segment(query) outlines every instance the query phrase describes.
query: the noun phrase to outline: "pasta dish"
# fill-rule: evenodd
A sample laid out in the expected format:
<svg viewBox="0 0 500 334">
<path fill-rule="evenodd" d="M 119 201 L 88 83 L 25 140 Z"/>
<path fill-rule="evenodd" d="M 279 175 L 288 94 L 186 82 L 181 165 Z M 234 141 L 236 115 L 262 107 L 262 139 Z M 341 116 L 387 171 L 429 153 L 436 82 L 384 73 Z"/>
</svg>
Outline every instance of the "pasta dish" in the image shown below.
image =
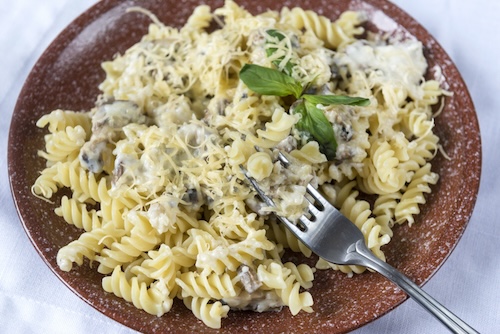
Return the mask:
<svg viewBox="0 0 500 334">
<path fill-rule="evenodd" d="M 127 51 L 102 64 L 106 77 L 99 87 L 102 92 L 91 111 L 55 110 L 39 119 L 37 126 L 48 129 L 44 150 L 38 153 L 47 163 L 32 188 L 34 194 L 49 201 L 60 188 L 69 189 L 55 209 L 56 214 L 82 231 L 80 237 L 60 249 L 56 258 L 60 270 L 71 271 L 75 266 L 90 265 L 103 275 L 103 289 L 158 317 L 169 311 L 175 298 L 181 299 L 194 315 L 208 326 L 217 329 L 230 310 L 278 311 L 287 306 L 291 313 L 313 312 L 313 297 L 310 292 L 316 270 L 335 269 L 350 275 L 362 273 L 366 268 L 355 266 L 339 266 L 318 258 L 315 266 L 284 261 L 286 249 L 309 257 L 313 254 L 276 220 L 275 213 L 296 221 L 304 213 L 306 188 L 309 183 L 323 192 L 363 233 L 368 246 L 380 259 L 385 259 L 382 247 L 390 242 L 394 224 L 412 224 L 439 176 L 431 170 L 430 161 L 439 150 L 439 139 L 433 132 L 434 118 L 441 96 L 447 94 L 436 80 L 426 80 L 427 64 L 421 43 L 412 37 L 404 39 L 364 31 L 364 12 L 346 11 L 335 21 L 302 8 L 290 8 L 253 15 L 232 1 L 227 0 L 223 7 L 198 6 L 182 28 L 168 27 L 142 8 L 132 8 L 152 19 L 148 33 Z M 239 165 L 243 165 L 275 201 L 276 207 L 266 207 L 247 183 Z M 286 169 L 276 157 L 280 151 L 292 162 Z"/>
</svg>

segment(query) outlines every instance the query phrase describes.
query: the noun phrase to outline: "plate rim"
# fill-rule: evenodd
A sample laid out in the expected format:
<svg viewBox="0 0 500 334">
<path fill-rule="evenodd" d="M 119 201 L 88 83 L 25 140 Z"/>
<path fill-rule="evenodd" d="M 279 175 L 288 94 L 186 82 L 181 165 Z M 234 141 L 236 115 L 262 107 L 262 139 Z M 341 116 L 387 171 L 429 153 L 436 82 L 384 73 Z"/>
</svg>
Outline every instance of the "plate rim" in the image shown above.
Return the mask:
<svg viewBox="0 0 500 334">
<path fill-rule="evenodd" d="M 142 330 L 130 325 L 126 320 L 111 316 L 104 310 L 85 297 L 69 283 L 45 256 L 44 252 L 31 234 L 30 228 L 26 223 L 21 206 L 23 198 L 19 196 L 16 181 L 20 172 L 16 169 L 19 157 L 13 144 L 17 137 L 14 136 L 14 127 L 18 126 L 20 116 L 21 98 L 29 93 L 29 89 L 38 72 L 43 70 L 40 66 L 43 62 L 52 57 L 53 49 L 64 49 L 89 23 L 93 22 L 91 18 L 105 13 L 120 5 L 127 6 L 140 3 L 140 0 L 129 0 L 125 1 L 115 0 L 105 0 L 98 2 L 82 13 L 60 32 L 39 57 L 29 74 L 21 90 L 12 115 L 8 138 L 8 145 L 7 160 L 9 181 L 11 192 L 18 215 L 27 236 L 39 255 L 51 270 L 70 290 L 95 309 L 112 319 L 136 330 Z M 478 176 L 472 190 L 474 196 L 465 209 L 469 216 L 463 218 L 464 222 L 458 236 L 445 255 L 434 269 L 425 279 L 417 284 L 421 286 L 428 282 L 443 265 L 457 246 L 470 221 L 474 208 L 479 190 L 482 165 L 482 150 L 479 123 L 471 95 L 463 78 L 455 64 L 436 39 L 416 20 L 398 6 L 386 0 L 354 0 L 350 2 L 354 4 L 364 3 L 372 5 L 378 10 L 399 12 L 398 17 L 391 17 L 394 21 L 408 29 L 401 20 L 411 22 L 419 28 L 421 33 L 434 42 L 433 48 L 437 48 L 440 52 L 451 61 L 450 68 L 456 72 L 459 86 L 465 88 L 460 92 L 465 94 L 464 99 L 469 101 L 472 113 L 467 115 L 467 120 L 472 122 L 473 128 L 477 130 L 477 136 L 474 143 L 479 156 L 475 159 L 474 170 Z M 348 330 L 354 330 L 386 314 L 398 306 L 409 297 L 404 295 L 386 311 L 366 322 L 357 325 Z M 410 30 L 412 34 L 416 32 Z"/>
</svg>

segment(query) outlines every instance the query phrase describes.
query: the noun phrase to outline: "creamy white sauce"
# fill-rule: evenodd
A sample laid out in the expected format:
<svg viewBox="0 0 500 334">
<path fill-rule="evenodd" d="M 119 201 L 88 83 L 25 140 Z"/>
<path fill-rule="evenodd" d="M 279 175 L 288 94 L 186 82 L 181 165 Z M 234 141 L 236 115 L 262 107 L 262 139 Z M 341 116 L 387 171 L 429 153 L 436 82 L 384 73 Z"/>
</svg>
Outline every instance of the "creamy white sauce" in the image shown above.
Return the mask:
<svg viewBox="0 0 500 334">
<path fill-rule="evenodd" d="M 98 173 L 102 172 L 106 162 L 105 152 L 107 148 L 107 144 L 117 139 L 117 135 L 121 132 L 124 126 L 132 123 L 141 124 L 146 123 L 147 119 L 142 110 L 135 103 L 128 101 L 116 101 L 103 104 L 97 108 L 92 118 L 92 135 L 89 141 L 82 147 L 79 157 L 82 166 L 94 173 Z"/>
<path fill-rule="evenodd" d="M 335 54 L 335 63 L 340 67 L 347 66 L 351 73 L 358 71 L 370 73 L 370 78 L 376 83 L 380 85 L 388 85 L 393 86 L 398 85 L 409 89 L 409 96 L 415 99 L 421 98 L 421 94 L 419 90 L 413 87 L 418 86 L 424 75 L 427 68 L 427 63 L 423 54 L 421 42 L 414 40 L 408 40 L 389 45 L 379 42 L 357 41 L 345 47 L 345 52 Z"/>
</svg>

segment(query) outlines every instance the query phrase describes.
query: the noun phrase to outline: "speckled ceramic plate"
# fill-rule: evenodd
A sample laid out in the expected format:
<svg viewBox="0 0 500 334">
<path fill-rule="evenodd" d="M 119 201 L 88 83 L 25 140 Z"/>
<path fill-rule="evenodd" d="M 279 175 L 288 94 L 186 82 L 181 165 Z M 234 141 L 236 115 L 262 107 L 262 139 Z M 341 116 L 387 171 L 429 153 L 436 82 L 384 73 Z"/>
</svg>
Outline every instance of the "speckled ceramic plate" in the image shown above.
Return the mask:
<svg viewBox="0 0 500 334">
<path fill-rule="evenodd" d="M 54 206 L 33 196 L 30 189 L 45 161 L 37 157 L 37 150 L 42 149 L 45 130 L 38 129 L 34 124 L 38 118 L 54 109 L 88 110 L 92 106 L 98 93 L 98 84 L 105 78 L 100 63 L 125 50 L 139 40 L 146 31 L 149 21 L 146 16 L 136 13 L 124 13 L 127 7 L 139 5 L 151 10 L 164 22 L 170 25 L 182 25 L 199 1 L 193 0 L 176 1 L 170 0 L 106 0 L 99 2 L 73 22 L 50 46 L 37 63 L 25 83 L 14 112 L 9 137 L 8 165 L 13 195 L 23 224 L 33 244 L 54 273 L 71 289 L 88 303 L 109 317 L 136 330 L 148 333 L 173 332 L 186 333 L 213 332 L 191 314 L 181 302 L 176 302 L 170 313 L 158 318 L 137 309 L 130 304 L 103 291 L 101 287 L 101 276 L 85 266 L 67 273 L 59 270 L 55 260 L 58 249 L 79 236 L 79 232 L 53 213 Z M 399 32 L 412 35 L 423 42 L 431 76 L 439 69 L 453 96 L 446 99 L 445 109 L 436 121 L 436 131 L 445 150 L 452 159 L 447 161 L 439 153 L 433 162 L 433 169 L 440 174 L 440 179 L 413 227 L 397 226 L 393 240 L 385 249 L 388 261 L 419 284 L 425 283 L 443 263 L 455 246 L 463 233 L 473 209 L 479 185 L 481 158 L 480 137 L 476 115 L 470 96 L 460 75 L 453 63 L 436 41 L 414 20 L 393 4 L 382 0 L 351 1 L 347 0 L 312 1 L 238 1 L 252 12 L 257 13 L 268 8 L 279 9 L 283 4 L 313 9 L 333 19 L 346 9 L 363 9 L 369 14 L 370 29 Z M 302 312 L 293 317 L 286 309 L 278 313 L 231 312 L 222 324 L 221 333 L 235 333 L 245 329 L 252 333 L 264 332 L 337 333 L 350 331 L 379 317 L 403 302 L 408 297 L 380 275 L 368 272 L 351 278 L 331 270 L 317 272 L 311 292 L 315 300 L 314 314 Z M 219 7 L 223 1 L 212 1 L 211 6 Z"/>
</svg>

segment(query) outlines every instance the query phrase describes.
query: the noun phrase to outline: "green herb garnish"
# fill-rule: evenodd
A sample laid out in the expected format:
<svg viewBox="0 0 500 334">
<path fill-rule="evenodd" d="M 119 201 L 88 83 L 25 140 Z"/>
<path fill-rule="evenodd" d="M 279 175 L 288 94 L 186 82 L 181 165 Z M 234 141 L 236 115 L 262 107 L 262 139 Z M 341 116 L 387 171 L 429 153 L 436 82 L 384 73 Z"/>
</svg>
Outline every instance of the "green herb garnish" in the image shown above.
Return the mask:
<svg viewBox="0 0 500 334">
<path fill-rule="evenodd" d="M 320 146 L 320 150 L 327 158 L 330 162 L 335 159 L 337 144 L 332 126 L 321 109 L 317 108 L 316 105 L 306 100 L 301 100 L 297 101 L 292 111 L 301 115 L 300 119 L 296 125 L 297 129 L 304 132 L 312 137 Z"/>
<path fill-rule="evenodd" d="M 245 64 L 239 74 L 242 81 L 246 84 L 248 88 L 261 95 L 273 95 L 283 97 L 292 96 L 297 100 L 292 105 L 290 112 L 296 113 L 301 115 L 300 120 L 295 125 L 298 130 L 303 132 L 308 137 L 313 139 L 319 143 L 321 152 L 332 162 L 335 158 L 337 146 L 334 131 L 332 125 L 326 117 L 322 109 L 318 108 L 318 104 L 325 105 L 342 105 L 365 106 L 369 105 L 369 100 L 365 98 L 336 95 L 318 95 L 304 94 L 305 88 L 300 82 L 294 79 L 291 75 L 294 64 L 289 61 L 282 70 L 274 69 L 253 64 Z M 270 36 L 278 38 L 280 41 L 285 38 L 284 34 L 276 30 L 268 30 L 267 32 Z M 265 50 L 269 57 L 278 49 L 270 47 Z M 272 63 L 279 68 L 279 64 L 284 60 L 282 56 Z"/>
<path fill-rule="evenodd" d="M 291 77 L 278 70 L 253 64 L 245 64 L 239 74 L 241 80 L 253 91 L 262 95 L 273 95 L 282 97 L 292 95 L 299 98 L 302 93 L 303 88 L 301 84 Z"/>
<path fill-rule="evenodd" d="M 319 104 L 326 105 L 344 105 L 361 106 L 365 106 L 369 105 L 370 101 L 368 99 L 359 97 L 352 97 L 340 95 L 314 95 L 304 94 L 302 97 L 309 102 L 315 105 Z"/>
</svg>

